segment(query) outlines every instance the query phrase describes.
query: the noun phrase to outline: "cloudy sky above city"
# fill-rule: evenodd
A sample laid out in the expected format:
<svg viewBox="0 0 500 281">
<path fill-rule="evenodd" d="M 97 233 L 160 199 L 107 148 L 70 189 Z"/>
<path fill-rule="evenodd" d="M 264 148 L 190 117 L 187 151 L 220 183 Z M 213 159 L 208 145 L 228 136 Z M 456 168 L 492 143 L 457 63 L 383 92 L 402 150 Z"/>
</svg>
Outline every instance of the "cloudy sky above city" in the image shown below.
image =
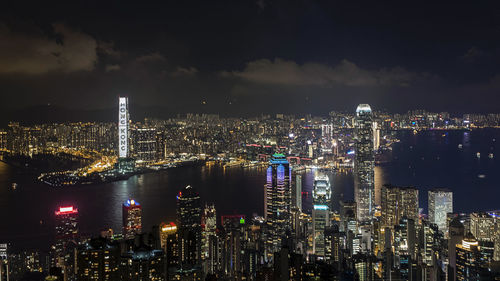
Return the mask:
<svg viewBox="0 0 500 281">
<path fill-rule="evenodd" d="M 153 3 L 116 1 L 112 4 L 67 1 L 58 3 L 35 2 L 31 5 L 7 6 L 0 13 L 0 89 L 3 101 L 0 109 L 11 112 L 42 105 L 78 110 L 102 110 L 114 107 L 118 96 L 127 95 L 132 105 L 144 109 L 155 108 L 160 112 L 213 112 L 256 115 L 263 112 L 308 113 L 324 114 L 331 110 L 353 110 L 358 103 L 370 103 L 373 108 L 399 112 L 417 108 L 455 112 L 500 112 L 500 5 L 492 1 L 424 3 L 366 1 L 362 3 L 327 1 L 242 0 L 238 1 L 166 1 Z"/>
</svg>

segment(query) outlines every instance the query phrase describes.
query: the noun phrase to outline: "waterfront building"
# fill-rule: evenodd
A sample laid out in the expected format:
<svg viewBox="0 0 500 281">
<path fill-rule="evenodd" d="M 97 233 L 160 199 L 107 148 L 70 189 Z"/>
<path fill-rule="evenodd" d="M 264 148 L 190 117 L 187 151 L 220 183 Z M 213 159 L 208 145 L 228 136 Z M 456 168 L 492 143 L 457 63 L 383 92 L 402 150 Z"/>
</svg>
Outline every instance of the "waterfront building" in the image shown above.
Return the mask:
<svg viewBox="0 0 500 281">
<path fill-rule="evenodd" d="M 133 239 L 135 235 L 140 234 L 142 230 L 142 208 L 139 202 L 138 202 L 133 199 L 128 199 L 122 206 L 123 230 L 123 234 L 126 239 Z"/>
<path fill-rule="evenodd" d="M 180 263 L 183 268 L 187 267 L 187 268 L 201 265 L 201 243 L 202 237 L 201 217 L 202 215 L 200 197 L 198 193 L 194 189 L 194 188 L 188 185 L 179 192 L 177 196 L 177 212 L 179 240 L 179 249 Z"/>
<path fill-rule="evenodd" d="M 139 163 L 152 163 L 157 160 L 157 133 L 155 128 L 141 127 L 133 129 L 131 133 L 132 135 L 132 150 L 134 159 Z"/>
<path fill-rule="evenodd" d="M 282 238 L 289 227 L 291 210 L 291 184 L 290 180 L 291 176 L 291 168 L 284 154 L 275 153 L 270 160 L 269 167 L 267 168 L 265 190 L 264 206 L 266 225 L 266 257 L 268 262 L 272 261 L 274 253 L 281 250 Z"/>
<path fill-rule="evenodd" d="M 374 179 L 374 166 L 375 158 L 373 148 L 374 148 L 373 139 L 373 123 L 372 110 L 368 104 L 360 104 L 356 110 L 356 115 L 354 121 L 355 130 L 354 132 L 355 144 L 354 167 L 354 175 L 355 179 L 354 184 L 354 195 L 357 206 L 357 219 L 360 221 L 366 221 L 371 219 L 374 213 L 375 202 Z"/>
<path fill-rule="evenodd" d="M 428 191 L 428 203 L 429 221 L 437 225 L 440 231 L 447 235 L 448 230 L 447 219 L 447 214 L 453 212 L 453 194 L 450 190 L 441 188 L 437 188 Z"/>
<path fill-rule="evenodd" d="M 313 253 L 317 259 L 325 259 L 325 229 L 330 226 L 330 213 L 331 187 L 330 182 L 328 176 L 324 175 L 320 175 L 315 178 L 314 182 L 313 197 L 313 207 L 312 214 L 313 228 L 312 226 L 313 234 Z"/>
</svg>

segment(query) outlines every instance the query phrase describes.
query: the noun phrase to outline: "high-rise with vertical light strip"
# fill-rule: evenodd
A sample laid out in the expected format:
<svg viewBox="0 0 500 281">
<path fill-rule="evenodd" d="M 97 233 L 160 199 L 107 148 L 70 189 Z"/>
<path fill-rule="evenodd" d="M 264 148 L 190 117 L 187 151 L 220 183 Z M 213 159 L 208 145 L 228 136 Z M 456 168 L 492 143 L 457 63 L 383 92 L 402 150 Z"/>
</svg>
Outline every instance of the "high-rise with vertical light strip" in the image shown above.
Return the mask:
<svg viewBox="0 0 500 281">
<path fill-rule="evenodd" d="M 375 160 L 373 148 L 373 120 L 371 107 L 367 104 L 360 104 L 357 108 L 354 123 L 355 127 L 355 153 L 354 166 L 355 186 L 354 195 L 357 206 L 357 219 L 360 221 L 368 221 L 373 217 L 375 193 L 374 188 L 374 164 Z"/>
</svg>

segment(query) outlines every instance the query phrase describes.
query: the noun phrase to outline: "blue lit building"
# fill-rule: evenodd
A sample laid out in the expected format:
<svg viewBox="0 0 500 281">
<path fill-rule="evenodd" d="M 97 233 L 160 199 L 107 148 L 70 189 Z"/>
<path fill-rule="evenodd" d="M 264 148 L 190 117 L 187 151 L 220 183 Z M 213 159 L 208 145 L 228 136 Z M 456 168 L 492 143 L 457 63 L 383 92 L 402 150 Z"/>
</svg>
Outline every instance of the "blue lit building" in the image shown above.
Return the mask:
<svg viewBox="0 0 500 281">
<path fill-rule="evenodd" d="M 264 212 L 266 223 L 266 257 L 268 262 L 272 261 L 274 253 L 281 249 L 281 240 L 284 235 L 286 230 L 289 229 L 291 205 L 291 168 L 284 154 L 276 153 L 271 158 L 267 172 L 267 180 L 265 186 Z"/>
</svg>

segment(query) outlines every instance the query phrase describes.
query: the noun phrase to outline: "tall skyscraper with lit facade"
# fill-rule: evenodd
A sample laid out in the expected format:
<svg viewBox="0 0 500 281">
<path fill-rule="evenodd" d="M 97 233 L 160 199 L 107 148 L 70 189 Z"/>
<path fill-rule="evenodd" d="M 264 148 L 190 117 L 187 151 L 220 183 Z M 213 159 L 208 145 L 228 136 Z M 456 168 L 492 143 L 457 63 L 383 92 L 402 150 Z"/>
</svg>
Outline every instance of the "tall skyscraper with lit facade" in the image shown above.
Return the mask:
<svg viewBox="0 0 500 281">
<path fill-rule="evenodd" d="M 360 221 L 367 221 L 372 218 L 374 211 L 374 201 L 375 197 L 374 184 L 374 164 L 375 160 L 373 148 L 373 125 L 372 110 L 368 104 L 361 104 L 356 108 L 355 125 L 355 153 L 354 166 L 355 186 L 354 195 L 357 206 L 357 219 Z"/>
<path fill-rule="evenodd" d="M 276 252 L 281 248 L 281 241 L 284 234 L 290 221 L 291 201 L 291 168 L 284 154 L 276 153 L 272 156 L 266 175 L 267 175 L 265 187 L 265 204 L 266 234 L 266 256 L 269 262 L 271 261 L 274 254 Z"/>
<path fill-rule="evenodd" d="M 123 226 L 123 234 L 126 239 L 132 239 L 136 234 L 140 234 L 142 230 L 142 207 L 138 202 L 133 199 L 129 199 L 124 203 L 122 208 Z"/>
<path fill-rule="evenodd" d="M 53 262 L 53 265 L 62 269 L 65 280 L 74 280 L 74 275 L 75 265 L 73 249 L 77 247 L 78 225 L 78 210 L 72 206 L 63 206 L 65 207 L 60 207 L 55 212 L 56 222 L 55 231 L 56 229 L 55 250 L 55 254 Z"/>
<path fill-rule="evenodd" d="M 320 175 L 315 178 L 314 182 L 313 197 L 313 208 L 312 212 L 313 228 L 313 254 L 319 259 L 325 259 L 325 229 L 330 226 L 330 209 L 331 191 L 331 187 L 330 182 L 328 176 Z"/>
<path fill-rule="evenodd" d="M 119 97 L 119 102 L 118 125 L 118 146 L 119 158 L 129 158 L 129 120 L 128 97 Z"/>
<path fill-rule="evenodd" d="M 194 189 L 194 188 L 188 185 L 179 192 L 177 198 L 177 210 L 179 241 L 179 252 L 181 265 L 183 268 L 197 266 L 201 265 L 201 250 L 202 234 L 201 219 L 202 213 L 200 196 Z"/>
<path fill-rule="evenodd" d="M 210 274 L 216 273 L 218 264 L 218 253 L 219 251 L 217 233 L 217 227 L 216 210 L 214 204 L 206 204 L 203 212 L 202 219 L 202 258 L 204 271 Z"/>
<path fill-rule="evenodd" d="M 453 194 L 450 190 L 441 188 L 436 188 L 428 191 L 428 209 L 429 221 L 437 225 L 440 231 L 446 234 L 448 229 L 447 220 L 447 214 L 453 212 Z"/>
</svg>

